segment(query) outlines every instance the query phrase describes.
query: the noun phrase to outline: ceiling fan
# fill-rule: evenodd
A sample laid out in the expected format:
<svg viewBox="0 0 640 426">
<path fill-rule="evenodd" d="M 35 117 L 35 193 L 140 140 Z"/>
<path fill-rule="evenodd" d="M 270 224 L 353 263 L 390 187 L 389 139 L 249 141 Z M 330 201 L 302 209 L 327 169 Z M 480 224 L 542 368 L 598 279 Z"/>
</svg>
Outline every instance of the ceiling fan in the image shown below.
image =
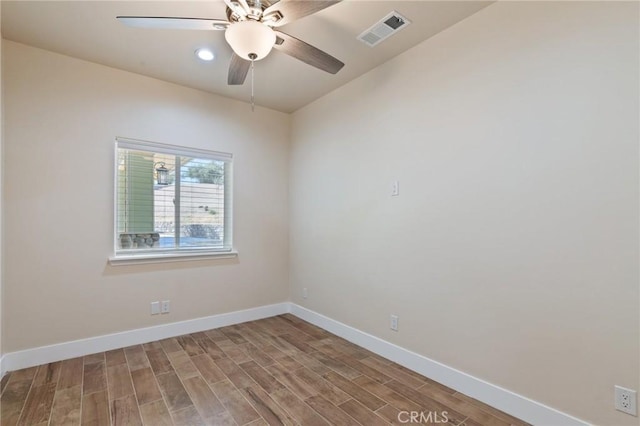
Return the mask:
<svg viewBox="0 0 640 426">
<path fill-rule="evenodd" d="M 171 17 L 118 16 L 117 19 L 125 25 L 141 28 L 165 29 L 212 30 L 225 31 L 226 40 L 233 50 L 228 75 L 228 85 L 242 85 L 254 61 L 260 60 L 267 56 L 273 48 L 321 70 L 336 74 L 345 64 L 329 54 L 294 37 L 276 29 L 293 21 L 320 11 L 339 2 L 339 0 L 225 0 L 227 20 L 218 19 Z"/>
</svg>

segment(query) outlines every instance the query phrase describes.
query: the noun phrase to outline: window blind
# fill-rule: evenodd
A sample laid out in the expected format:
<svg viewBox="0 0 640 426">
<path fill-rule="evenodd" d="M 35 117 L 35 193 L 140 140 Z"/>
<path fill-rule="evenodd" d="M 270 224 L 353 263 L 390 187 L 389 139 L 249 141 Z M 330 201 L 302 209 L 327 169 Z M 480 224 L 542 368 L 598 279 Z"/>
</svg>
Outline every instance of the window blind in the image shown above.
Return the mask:
<svg viewBox="0 0 640 426">
<path fill-rule="evenodd" d="M 118 139 L 116 146 L 116 236 L 115 240 L 116 254 L 123 253 L 129 255 L 137 253 L 196 250 L 230 251 L 231 247 L 230 195 L 231 155 L 219 152 L 198 150 L 153 143 Z M 158 169 L 166 169 L 169 177 L 161 184 L 158 179 Z"/>
</svg>

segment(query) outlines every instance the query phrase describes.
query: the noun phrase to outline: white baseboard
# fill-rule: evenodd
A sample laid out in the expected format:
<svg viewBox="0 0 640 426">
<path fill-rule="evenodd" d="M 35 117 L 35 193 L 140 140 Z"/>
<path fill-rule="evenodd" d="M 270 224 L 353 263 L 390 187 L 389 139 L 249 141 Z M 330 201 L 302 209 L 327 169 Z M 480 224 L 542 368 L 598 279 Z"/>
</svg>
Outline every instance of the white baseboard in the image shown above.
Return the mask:
<svg viewBox="0 0 640 426">
<path fill-rule="evenodd" d="M 290 311 L 295 316 L 324 329 L 351 342 L 458 391 L 518 418 L 535 425 L 574 426 L 586 426 L 588 423 L 540 403 L 480 379 L 371 335 L 303 307 L 292 303 Z"/>
<path fill-rule="evenodd" d="M 290 302 L 282 303 L 264 306 L 206 317 L 116 333 L 14 352 L 4 354 L 0 360 L 0 378 L 6 372 L 29 367 L 124 347 L 177 336 L 279 315 L 290 311 Z"/>
<path fill-rule="evenodd" d="M 0 377 L 6 372 L 95 353 L 177 336 L 289 313 L 408 368 L 489 405 L 535 425 L 574 426 L 586 426 L 588 423 L 540 403 L 403 348 L 293 303 L 283 302 L 244 310 L 106 335 L 8 353 L 0 357 Z"/>
</svg>

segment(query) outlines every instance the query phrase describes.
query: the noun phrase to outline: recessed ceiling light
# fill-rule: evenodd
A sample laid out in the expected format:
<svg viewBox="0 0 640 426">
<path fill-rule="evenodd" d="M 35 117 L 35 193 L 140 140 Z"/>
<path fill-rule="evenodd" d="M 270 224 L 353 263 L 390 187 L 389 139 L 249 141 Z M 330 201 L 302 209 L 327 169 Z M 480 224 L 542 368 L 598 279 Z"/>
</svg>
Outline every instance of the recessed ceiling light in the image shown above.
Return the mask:
<svg viewBox="0 0 640 426">
<path fill-rule="evenodd" d="M 212 51 L 210 49 L 206 48 L 200 48 L 195 51 L 196 56 L 200 59 L 204 61 L 211 61 L 214 59 L 214 55 Z"/>
</svg>

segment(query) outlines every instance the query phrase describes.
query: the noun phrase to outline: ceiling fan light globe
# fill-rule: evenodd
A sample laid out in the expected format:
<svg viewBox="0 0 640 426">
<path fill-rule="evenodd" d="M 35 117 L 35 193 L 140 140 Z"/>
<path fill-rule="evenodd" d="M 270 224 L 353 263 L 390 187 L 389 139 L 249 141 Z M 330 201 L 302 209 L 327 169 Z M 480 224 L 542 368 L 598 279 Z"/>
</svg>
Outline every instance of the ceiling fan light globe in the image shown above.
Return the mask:
<svg viewBox="0 0 640 426">
<path fill-rule="evenodd" d="M 254 60 L 260 60 L 267 56 L 275 44 L 276 36 L 273 30 L 269 27 L 259 22 L 251 20 L 245 20 L 229 25 L 225 32 L 225 37 L 227 41 L 237 55 L 246 60 L 252 60 L 251 56 L 255 55 Z"/>
</svg>

